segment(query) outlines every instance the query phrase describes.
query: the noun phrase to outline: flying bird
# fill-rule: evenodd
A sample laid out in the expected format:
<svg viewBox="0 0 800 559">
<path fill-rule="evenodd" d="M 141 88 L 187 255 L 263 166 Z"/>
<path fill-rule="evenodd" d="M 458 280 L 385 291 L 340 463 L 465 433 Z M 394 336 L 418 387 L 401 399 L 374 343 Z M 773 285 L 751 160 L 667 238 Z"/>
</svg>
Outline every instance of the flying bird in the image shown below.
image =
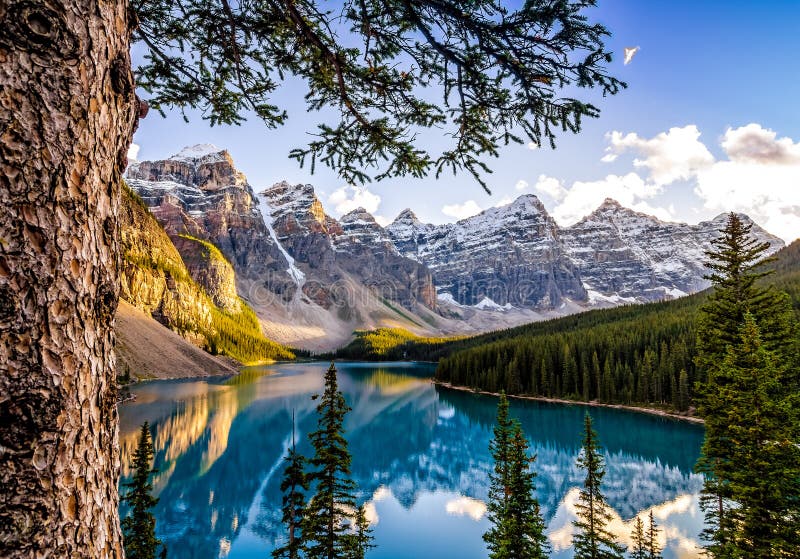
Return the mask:
<svg viewBox="0 0 800 559">
<path fill-rule="evenodd" d="M 634 47 L 624 47 L 624 65 L 628 65 L 632 60 L 635 54 L 640 50 L 640 46 Z"/>
</svg>

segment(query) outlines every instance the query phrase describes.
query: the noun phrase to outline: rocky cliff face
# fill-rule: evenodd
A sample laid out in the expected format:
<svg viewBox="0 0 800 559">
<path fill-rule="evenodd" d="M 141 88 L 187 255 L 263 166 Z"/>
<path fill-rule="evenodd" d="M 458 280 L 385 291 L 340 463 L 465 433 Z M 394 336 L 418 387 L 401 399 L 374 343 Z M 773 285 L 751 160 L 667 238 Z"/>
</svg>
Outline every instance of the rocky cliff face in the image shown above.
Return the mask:
<svg viewBox="0 0 800 559">
<path fill-rule="evenodd" d="M 293 358 L 292 353 L 264 337 L 261 327 L 251 308 L 237 295 L 234 268 L 211 243 L 185 235 L 178 237 L 180 252 L 142 200 L 131 191 L 124 187 L 120 208 L 119 226 L 121 299 L 197 346 L 217 354 L 225 355 L 241 362 L 253 362 L 277 358 Z M 135 370 L 134 364 L 152 363 L 152 358 L 144 354 L 150 349 L 127 343 L 119 355 L 125 359 L 134 375 L 140 376 L 143 371 Z M 142 338 L 143 332 L 121 332 L 120 339 L 128 342 Z M 119 323 L 135 330 L 142 321 L 133 319 L 129 313 L 128 319 Z M 172 355 L 176 352 L 191 357 L 185 349 L 173 348 Z M 192 357 L 191 362 L 198 363 L 198 359 Z"/>
<path fill-rule="evenodd" d="M 462 305 L 477 305 L 498 310 L 509 305 L 537 309 L 555 308 L 568 299 L 589 306 L 650 301 L 677 297 L 703 289 L 709 285 L 703 278 L 705 254 L 725 223 L 726 215 L 695 225 L 663 222 L 654 217 L 625 208 L 609 198 L 594 212 L 573 226 L 558 227 L 535 196 L 526 194 L 509 205 L 491 209 L 457 223 L 437 226 L 421 223 L 410 210 L 404 210 L 386 230 L 400 252 L 425 264 L 432 270 L 440 298 Z M 774 252 L 785 244 L 754 224 L 753 233 L 759 240 L 769 242 Z"/>
<path fill-rule="evenodd" d="M 418 303 L 432 309 L 436 307 L 435 292 L 430 272 L 420 263 L 401 256 L 388 235 L 372 216 L 362 209 L 346 214 L 339 222 L 326 214 L 311 185 L 292 185 L 281 181 L 259 195 L 262 202 L 262 214 L 267 214 L 268 226 L 292 260 L 292 264 L 300 273 L 292 273 L 304 295 L 310 300 L 326 309 L 355 304 L 351 299 L 355 293 L 348 286 L 348 281 L 353 280 L 379 296 L 413 310 Z"/>
<path fill-rule="evenodd" d="M 267 334 L 284 343 L 319 350 L 331 349 L 346 341 L 353 329 L 386 325 L 407 327 L 425 334 L 434 333 L 436 298 L 431 275 L 424 265 L 402 256 L 376 222 L 369 216 L 377 236 L 370 238 L 352 222 L 345 226 L 326 214 L 311 185 L 277 184 L 256 197 L 245 176 L 237 170 L 228 152 L 207 144 L 187 148 L 165 160 L 132 163 L 127 172 L 128 183 L 152 211 L 176 247 L 191 277 L 222 311 L 234 312 L 240 295 L 255 309 Z"/>
<path fill-rule="evenodd" d="M 410 210 L 404 211 L 386 230 L 390 238 L 401 253 L 427 265 L 432 271 L 439 294 L 462 305 L 474 305 L 479 304 L 547 309 L 560 306 L 565 300 L 583 301 L 588 298 L 576 266 L 565 252 L 558 227 L 535 195 L 521 197 L 507 206 L 489 209 L 476 216 L 451 224 L 436 226 L 421 223 Z"/>
<path fill-rule="evenodd" d="M 327 215 L 312 186 L 279 182 L 256 196 L 244 175 L 236 169 L 229 153 L 207 144 L 188 148 L 166 160 L 133 164 L 127 173 L 131 187 L 141 196 L 173 241 L 189 275 L 218 308 L 235 313 L 239 294 L 254 306 L 267 333 L 285 343 L 320 350 L 344 344 L 352 329 L 399 325 L 422 334 L 475 332 L 505 327 L 595 307 L 672 298 L 705 288 L 704 254 L 724 223 L 725 216 L 695 225 L 663 222 L 606 200 L 596 211 L 571 227 L 558 227 L 536 196 L 526 194 L 510 204 L 455 223 L 436 225 L 422 223 L 411 210 L 404 210 L 390 226 L 383 228 L 362 207 L 337 219 Z M 130 295 L 143 301 L 163 299 L 157 286 L 129 284 Z M 754 233 L 777 250 L 784 243 L 754 225 Z"/>
<path fill-rule="evenodd" d="M 190 246 L 178 240 L 181 234 L 186 234 L 210 242 L 232 263 L 237 274 L 243 278 L 259 278 L 270 291 L 292 298 L 294 284 L 286 272 L 288 264 L 280 249 L 269 234 L 258 208 L 258 204 L 245 176 L 236 169 L 228 152 L 207 144 L 187 148 L 168 159 L 157 161 L 145 161 L 132 164 L 126 173 L 129 186 L 144 200 L 165 230 L 181 249 Z"/>
<path fill-rule="evenodd" d="M 436 294 L 431 272 L 417 261 L 403 256 L 394 245 L 388 234 L 365 209 L 359 208 L 340 218 L 341 233 L 333 233 L 333 244 L 343 268 L 352 274 L 358 274 L 366 285 L 373 287 L 386 299 L 397 301 L 407 308 L 414 308 L 416 303 L 420 303 L 431 309 L 436 308 Z"/>
<path fill-rule="evenodd" d="M 182 235 L 172 242 L 182 257 L 188 271 L 193 280 L 200 285 L 216 306 L 230 313 L 238 313 L 241 309 L 241 302 L 237 294 L 236 277 L 233 267 L 216 247 L 209 242 L 187 235 Z"/>
<path fill-rule="evenodd" d="M 711 242 L 725 225 L 727 217 L 724 213 L 713 220 L 693 225 L 663 222 L 654 217 L 625 208 L 612 199 L 606 199 L 599 208 L 576 224 L 560 231 L 566 251 L 577 266 L 593 302 L 606 300 L 651 301 L 677 297 L 706 288 L 710 283 L 702 277 L 708 272 L 704 265 L 706 251 L 712 247 Z M 773 251 L 783 247 L 785 243 L 754 224 L 752 232 L 759 240 L 770 242 Z M 747 216 L 740 215 L 745 222 L 753 223 Z"/>
<path fill-rule="evenodd" d="M 135 163 L 127 170 L 128 183 L 142 198 L 173 240 L 190 269 L 197 259 L 208 260 L 208 255 L 196 255 L 199 245 L 186 239 L 186 235 L 214 244 L 234 266 L 242 287 L 252 292 L 254 283 L 264 287 L 287 303 L 299 301 L 327 308 L 352 305 L 352 291 L 342 282 L 352 280 L 388 299 L 411 309 L 418 303 L 434 309 L 436 302 L 431 278 L 425 267 L 400 255 L 386 235 L 371 245 L 366 237 L 356 238 L 358 232 L 348 233 L 337 221 L 326 214 L 311 185 L 293 185 L 283 182 L 275 185 L 256 198 L 245 176 L 236 169 L 229 153 L 211 145 L 200 145 L 187 148 L 166 160 Z M 203 275 L 196 278 L 203 286 L 207 275 L 218 270 L 203 265 Z M 217 285 L 224 279 L 216 277 L 211 279 Z M 375 227 L 381 227 L 369 217 Z"/>
<path fill-rule="evenodd" d="M 143 204 L 124 188 L 119 219 L 119 239 L 121 256 L 120 269 L 120 297 L 165 325 L 179 332 L 195 344 L 206 347 L 209 341 L 203 333 L 212 330 L 211 303 L 200 286 L 193 281 L 179 253 L 160 225 Z"/>
</svg>

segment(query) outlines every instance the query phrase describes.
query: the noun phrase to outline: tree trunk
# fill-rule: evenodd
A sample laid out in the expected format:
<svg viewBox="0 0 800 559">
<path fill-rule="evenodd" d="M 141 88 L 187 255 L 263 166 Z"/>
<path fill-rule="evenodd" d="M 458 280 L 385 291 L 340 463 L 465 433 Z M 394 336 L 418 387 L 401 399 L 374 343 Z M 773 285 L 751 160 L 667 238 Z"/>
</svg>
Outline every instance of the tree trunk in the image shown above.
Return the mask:
<svg viewBox="0 0 800 559">
<path fill-rule="evenodd" d="M 123 558 L 119 525 L 117 483 L 119 467 L 112 324 L 118 295 L 116 223 L 120 175 L 135 120 L 136 101 L 130 69 L 128 4 L 126 0 L 0 0 L 0 556 L 7 558 Z"/>
</svg>

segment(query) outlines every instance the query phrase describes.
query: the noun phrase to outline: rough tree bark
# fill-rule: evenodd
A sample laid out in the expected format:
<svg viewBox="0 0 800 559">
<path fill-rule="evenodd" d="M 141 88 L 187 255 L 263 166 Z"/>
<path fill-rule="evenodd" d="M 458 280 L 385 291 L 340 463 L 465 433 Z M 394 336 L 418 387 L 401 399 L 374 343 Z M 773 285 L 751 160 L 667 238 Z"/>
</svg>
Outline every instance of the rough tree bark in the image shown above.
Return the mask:
<svg viewBox="0 0 800 559">
<path fill-rule="evenodd" d="M 132 134 L 136 104 L 129 58 L 129 14 L 127 0 L 0 0 L 0 556 L 7 558 L 123 558 L 117 508 L 118 446 L 113 357 L 113 319 L 117 303 L 116 221 L 120 172 Z"/>
</svg>

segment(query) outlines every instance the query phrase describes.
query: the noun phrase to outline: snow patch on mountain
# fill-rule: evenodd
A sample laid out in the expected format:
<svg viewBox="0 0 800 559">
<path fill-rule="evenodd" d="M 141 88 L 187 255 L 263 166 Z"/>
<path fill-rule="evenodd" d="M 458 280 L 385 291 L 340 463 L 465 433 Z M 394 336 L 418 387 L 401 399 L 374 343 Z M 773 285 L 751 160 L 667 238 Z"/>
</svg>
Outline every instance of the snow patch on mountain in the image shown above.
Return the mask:
<svg viewBox="0 0 800 559">
<path fill-rule="evenodd" d="M 437 293 L 437 300 L 441 303 L 443 303 L 459 307 L 463 306 L 455 299 L 455 297 L 451 293 L 447 292 Z"/>
<path fill-rule="evenodd" d="M 295 260 L 287 251 L 279 240 L 273 227 L 273 222 L 272 209 L 266 196 L 262 193 L 257 196 L 258 202 L 258 207 L 263 219 L 265 225 L 273 241 L 286 260 L 289 266 L 287 272 L 296 284 L 298 289 L 295 295 L 299 295 L 306 280 L 306 276 L 295 264 Z"/>
<path fill-rule="evenodd" d="M 504 305 L 500 305 L 488 297 L 484 297 L 481 301 L 472 307 L 483 310 L 506 311 L 512 309 L 513 307 L 509 302 Z"/>
<path fill-rule="evenodd" d="M 488 209 L 475 216 L 451 223 L 436 226 L 420 222 L 411 210 L 404 210 L 386 230 L 400 253 L 431 268 L 438 291 L 450 293 L 460 305 L 474 306 L 487 297 L 501 307 L 508 305 L 529 308 L 555 309 L 568 298 L 578 301 L 585 300 L 585 293 L 572 263 L 567 258 L 560 244 L 557 226 L 536 195 L 523 195 L 508 205 Z"/>
<path fill-rule="evenodd" d="M 712 220 L 694 225 L 666 222 L 651 216 L 624 207 L 612 199 L 606 199 L 595 211 L 574 225 L 561 229 L 559 233 L 564 249 L 579 269 L 583 281 L 596 293 L 613 300 L 615 296 L 640 302 L 675 298 L 704 289 L 710 284 L 703 276 L 708 272 L 705 267 L 706 253 L 727 221 L 727 214 L 723 214 Z M 758 240 L 770 243 L 770 253 L 779 249 L 785 244 L 753 223 L 752 233 Z M 746 223 L 752 223 L 749 217 L 741 214 L 740 218 Z M 591 295 L 590 300 L 599 301 L 598 295 Z"/>
<path fill-rule="evenodd" d="M 594 289 L 588 284 L 584 282 L 584 285 L 587 291 L 588 297 L 588 303 L 592 306 L 617 306 L 627 304 L 634 304 L 638 302 L 635 297 L 623 297 L 617 294 L 606 295 Z"/>
</svg>

